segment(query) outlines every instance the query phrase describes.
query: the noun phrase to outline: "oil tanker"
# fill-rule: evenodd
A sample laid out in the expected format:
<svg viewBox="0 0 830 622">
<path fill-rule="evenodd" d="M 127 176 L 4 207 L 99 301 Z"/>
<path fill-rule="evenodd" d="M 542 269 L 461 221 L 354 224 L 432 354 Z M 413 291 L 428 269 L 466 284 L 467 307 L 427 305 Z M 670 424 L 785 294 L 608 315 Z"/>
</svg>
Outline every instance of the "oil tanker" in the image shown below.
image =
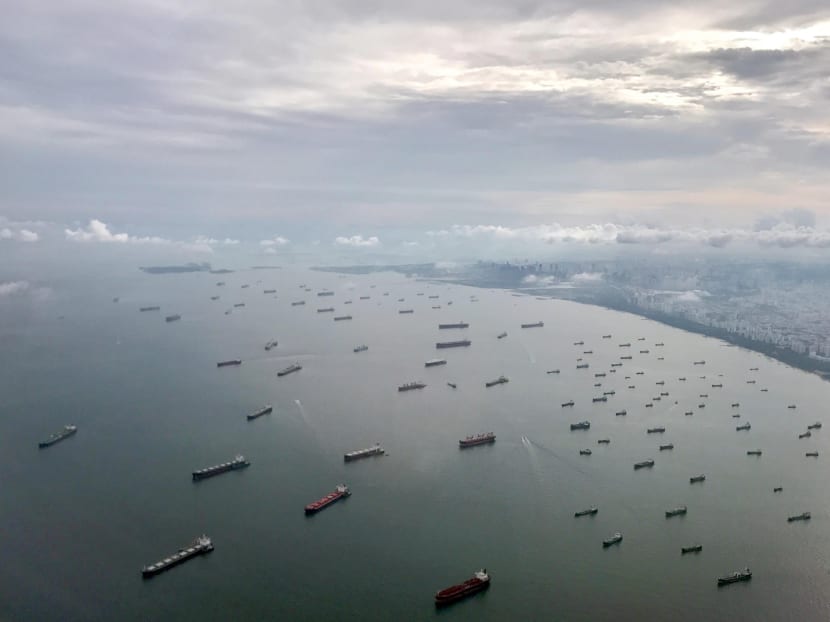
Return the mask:
<svg viewBox="0 0 830 622">
<path fill-rule="evenodd" d="M 444 342 L 440 342 L 436 343 L 436 348 L 438 349 L 458 347 L 466 347 L 471 345 L 471 340 L 458 340 L 460 341 Z"/>
<path fill-rule="evenodd" d="M 44 448 L 49 447 L 73 435 L 77 432 L 77 427 L 73 425 L 66 425 L 61 431 L 52 435 L 45 440 L 38 443 L 39 448 Z"/>
<path fill-rule="evenodd" d="M 336 490 L 313 502 L 305 506 L 305 515 L 312 515 L 324 509 L 330 505 L 341 499 L 348 497 L 351 493 L 348 487 L 344 484 L 338 484 Z"/>
<path fill-rule="evenodd" d="M 459 441 L 459 448 L 466 448 L 480 445 L 494 443 L 496 439 L 495 433 L 489 432 L 480 434 L 469 436 Z"/>
<path fill-rule="evenodd" d="M 468 597 L 489 587 L 490 583 L 490 578 L 485 568 L 475 572 L 473 577 L 462 583 L 441 590 L 435 594 L 435 604 L 440 607 Z"/>
<path fill-rule="evenodd" d="M 218 475 L 229 471 L 242 469 L 250 466 L 250 462 L 245 459 L 242 455 L 237 455 L 232 461 L 193 471 L 192 476 L 193 481 L 197 481 Z"/>
<path fill-rule="evenodd" d="M 204 534 L 193 542 L 189 547 L 181 549 L 177 552 L 155 563 L 142 568 L 142 573 L 143 577 L 147 578 L 155 575 L 192 558 L 199 555 L 211 552 L 214 548 L 211 539 Z"/>
<path fill-rule="evenodd" d="M 453 323 L 439 324 L 438 327 L 440 329 L 463 329 L 469 327 L 469 323 L 463 322 L 456 322 L 458 323 Z"/>
<path fill-rule="evenodd" d="M 267 405 L 262 408 L 254 412 L 247 415 L 247 420 L 250 421 L 254 420 L 264 415 L 272 413 L 273 408 L 271 405 Z"/>
<path fill-rule="evenodd" d="M 349 462 L 373 456 L 384 455 L 385 451 L 378 442 L 374 446 L 364 449 L 354 451 L 344 454 L 344 462 Z"/>
</svg>

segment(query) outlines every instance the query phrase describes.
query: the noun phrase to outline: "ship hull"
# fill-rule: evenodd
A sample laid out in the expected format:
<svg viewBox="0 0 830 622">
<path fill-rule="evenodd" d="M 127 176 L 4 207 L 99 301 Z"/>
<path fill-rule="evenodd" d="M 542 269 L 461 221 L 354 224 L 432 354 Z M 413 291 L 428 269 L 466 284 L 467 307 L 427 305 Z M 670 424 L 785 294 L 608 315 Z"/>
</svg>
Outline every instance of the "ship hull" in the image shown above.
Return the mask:
<svg viewBox="0 0 830 622">
<path fill-rule="evenodd" d="M 465 585 L 463 588 L 443 596 L 440 591 L 435 598 L 435 603 L 436 607 L 442 607 L 450 605 L 488 589 L 490 585 L 490 581 L 478 581 L 478 583 L 471 585 Z M 446 592 L 456 588 L 449 588 L 441 592 Z"/>
<path fill-rule="evenodd" d="M 231 471 L 244 469 L 250 466 L 250 462 L 243 462 L 241 463 L 236 463 L 225 465 L 220 465 L 216 467 L 213 467 L 203 471 L 197 471 L 192 473 L 192 477 L 193 481 L 198 481 L 216 476 Z"/>
<path fill-rule="evenodd" d="M 195 557 L 209 553 L 213 551 L 214 547 L 211 545 L 208 547 L 200 547 L 195 550 L 175 559 L 172 559 L 170 562 L 156 568 L 151 569 L 147 568 L 142 569 L 142 575 L 145 579 L 153 577 L 183 563 Z"/>
<path fill-rule="evenodd" d="M 38 444 L 38 448 L 47 448 L 52 446 L 75 435 L 78 430 L 72 430 L 61 433 L 56 436 L 40 442 Z"/>
</svg>

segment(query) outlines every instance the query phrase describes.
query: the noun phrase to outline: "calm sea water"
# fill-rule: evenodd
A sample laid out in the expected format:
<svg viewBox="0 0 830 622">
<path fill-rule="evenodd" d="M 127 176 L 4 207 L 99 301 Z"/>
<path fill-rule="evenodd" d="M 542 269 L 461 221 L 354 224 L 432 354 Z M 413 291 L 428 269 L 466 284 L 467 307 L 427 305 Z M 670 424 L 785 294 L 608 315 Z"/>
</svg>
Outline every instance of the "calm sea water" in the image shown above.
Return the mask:
<svg viewBox="0 0 830 622">
<path fill-rule="evenodd" d="M 4 459 L 0 475 L 0 618 L 11 620 L 427 620 L 431 619 L 532 620 L 736 620 L 826 619 L 830 613 L 830 498 L 827 493 L 828 426 L 802 441 L 796 437 L 810 422 L 825 421 L 830 384 L 756 354 L 629 315 L 581 305 L 407 279 L 399 275 L 343 276 L 292 269 L 228 274 L 125 275 L 83 283 L 35 307 L 7 301 L 0 333 L 0 450 Z M 433 609 L 433 592 L 463 579 L 485 566 L 494 580 L 491 590 L 441 612 Z M 216 551 L 147 581 L 140 568 L 173 552 L 204 532 L 214 539 Z M 230 459 L 239 452 L 252 462 L 251 468 L 193 484 L 190 471 Z M 302 508 L 344 481 L 353 489 L 353 496 L 308 519 Z M 390 455 L 344 465 L 342 453 L 381 442 Z M 459 452 L 457 439 L 485 430 L 497 433 L 496 444 Z M 79 434 L 45 451 L 36 443 L 68 423 L 78 424 Z M 716 577 L 748 565 L 755 574 L 751 582 L 717 589 Z M 436 351 L 435 341 L 471 338 L 470 347 Z M 424 390 L 398 394 L 397 385 L 416 379 L 429 384 Z M 274 413 L 249 423 L 245 414 L 270 403 Z M 663 512 L 682 503 L 689 507 L 687 516 L 666 520 Z M 603 551 L 600 541 L 619 530 L 623 544 Z M 469 321 L 468 330 L 437 330 L 438 322 Z M 596 517 L 575 519 L 573 512 L 593 504 L 600 508 Z M 298 360 L 303 371 L 278 379 L 276 371 Z M 703 553 L 680 557 L 680 547 L 701 542 Z M 787 523 L 787 515 L 812 511 L 809 523 Z M 588 432 L 571 432 L 568 424 L 585 419 L 593 424 Z M 216 369 L 217 360 L 243 358 L 239 368 Z M 487 389 L 483 383 L 503 373 L 511 382 Z M 633 471 L 634 461 L 654 458 L 655 468 Z M 448 365 L 424 369 L 426 359 L 445 356 Z M 611 364 L 629 353 L 634 358 L 610 374 Z M 519 324 L 541 320 L 545 328 L 521 330 Z M 689 476 L 706 473 L 705 484 L 689 485 Z M 138 307 L 155 303 L 163 310 L 140 314 Z M 665 435 L 645 434 L 655 425 L 666 426 Z M 590 399 L 612 389 L 607 404 Z M 349 313 L 354 320 L 334 323 L 333 316 Z M 276 350 L 263 351 L 269 339 L 280 340 Z M 736 432 L 735 426 L 748 420 L 752 431 Z M 170 313 L 183 314 L 180 322 L 164 323 Z M 574 368 L 579 357 L 590 364 L 588 371 Z M 760 459 L 745 455 L 755 447 L 764 450 Z M 335 297 L 317 298 L 321 289 L 332 289 Z M 671 395 L 645 408 L 663 390 Z M 334 305 L 336 314 L 315 312 Z"/>
</svg>

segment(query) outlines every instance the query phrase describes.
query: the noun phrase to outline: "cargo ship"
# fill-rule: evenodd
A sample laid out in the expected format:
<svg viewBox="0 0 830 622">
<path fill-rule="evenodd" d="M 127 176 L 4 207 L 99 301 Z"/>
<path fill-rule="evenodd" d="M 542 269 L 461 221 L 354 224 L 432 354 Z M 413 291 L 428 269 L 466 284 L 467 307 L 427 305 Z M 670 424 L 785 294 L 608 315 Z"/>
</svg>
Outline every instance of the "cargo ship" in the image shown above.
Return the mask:
<svg viewBox="0 0 830 622">
<path fill-rule="evenodd" d="M 435 594 L 435 605 L 439 607 L 450 604 L 470 596 L 488 588 L 490 584 L 490 578 L 485 568 L 475 572 L 473 577 L 462 583 L 441 590 Z"/>
<path fill-rule="evenodd" d="M 436 348 L 439 349 L 458 347 L 466 347 L 471 345 L 471 340 L 458 340 L 460 341 L 444 342 L 440 342 L 436 343 Z"/>
<path fill-rule="evenodd" d="M 215 301 L 219 299 L 221 297 L 217 296 L 212 296 L 209 298 L 213 301 Z"/>
<path fill-rule="evenodd" d="M 644 468 L 649 468 L 654 466 L 654 460 L 646 460 L 644 461 L 638 462 L 634 464 L 634 469 L 636 470 Z"/>
<path fill-rule="evenodd" d="M 326 308 L 319 308 L 317 309 L 317 313 L 323 313 L 334 312 L 334 308 L 330 307 Z"/>
<path fill-rule="evenodd" d="M 801 521 L 811 520 L 811 512 L 804 512 L 804 513 L 797 515 L 787 517 L 788 522 Z"/>
<path fill-rule="evenodd" d="M 437 295 L 431 295 L 427 298 L 432 299 L 437 299 L 440 297 Z"/>
<path fill-rule="evenodd" d="M 318 292 L 317 295 L 318 297 L 333 296 L 334 294 L 334 292 L 330 291 L 320 291 L 322 292 Z"/>
<path fill-rule="evenodd" d="M 304 301 L 295 301 L 291 303 L 291 306 L 302 306 L 306 304 L 306 302 Z"/>
<path fill-rule="evenodd" d="M 743 570 L 734 572 L 728 575 L 718 578 L 717 581 L 718 586 L 726 585 L 737 582 L 750 580 L 752 578 L 752 574 L 748 567 Z"/>
<path fill-rule="evenodd" d="M 670 518 L 676 516 L 685 515 L 687 512 L 687 506 L 683 505 L 684 506 L 679 506 L 674 508 L 670 510 L 665 511 L 666 518 Z"/>
<path fill-rule="evenodd" d="M 44 448 L 49 447 L 73 435 L 77 432 L 77 427 L 73 425 L 65 425 L 61 431 L 52 435 L 45 440 L 38 443 L 38 448 Z"/>
<path fill-rule="evenodd" d="M 349 462 L 373 456 L 385 455 L 385 451 L 378 442 L 375 445 L 369 448 L 349 452 L 344 454 L 344 461 Z"/>
<path fill-rule="evenodd" d="M 234 306 L 234 308 L 241 308 L 246 306 L 245 303 L 236 303 L 232 306 Z"/>
<path fill-rule="evenodd" d="M 399 386 L 398 389 L 399 392 L 403 392 L 412 390 L 425 388 L 427 384 L 420 382 L 411 382 Z"/>
<path fill-rule="evenodd" d="M 748 422 L 743 425 L 739 426 L 736 427 L 736 431 L 748 431 L 752 428 L 749 422 Z"/>
<path fill-rule="evenodd" d="M 165 321 L 169 323 L 169 322 L 173 322 L 181 319 L 181 315 L 179 314 L 174 314 L 165 317 Z"/>
<path fill-rule="evenodd" d="M 808 425 L 807 428 L 809 430 L 817 429 L 821 429 L 822 427 L 822 423 L 820 422 L 815 422 L 815 423 Z"/>
<path fill-rule="evenodd" d="M 659 448 L 660 451 L 669 450 L 673 450 L 675 446 L 671 443 L 668 444 L 660 445 Z"/>
<path fill-rule="evenodd" d="M 701 474 L 701 475 L 694 476 L 690 478 L 690 483 L 697 483 L 704 482 L 706 478 L 705 475 Z"/>
<path fill-rule="evenodd" d="M 508 336 L 508 334 L 507 332 L 503 332 L 498 335 L 497 334 L 497 339 L 502 339 Z"/>
<path fill-rule="evenodd" d="M 648 428 L 647 430 L 647 434 L 664 433 L 665 431 L 665 427 L 654 427 L 652 428 Z"/>
<path fill-rule="evenodd" d="M 620 345 L 618 346 L 622 348 L 625 347 L 631 347 L 631 343 L 629 342 L 625 343 L 618 344 Z"/>
<path fill-rule="evenodd" d="M 602 541 L 603 549 L 619 543 L 622 541 L 623 537 L 620 532 L 616 532 L 611 538 L 606 539 Z"/>
<path fill-rule="evenodd" d="M 525 323 L 521 324 L 521 328 L 528 328 L 543 327 L 544 323 L 541 321 L 534 323 Z"/>
<path fill-rule="evenodd" d="M 351 495 L 349 488 L 344 484 L 339 484 L 334 491 L 315 501 L 305 506 L 305 515 L 312 515 L 324 509 L 330 505 L 341 499 L 343 499 Z"/>
<path fill-rule="evenodd" d="M 618 411 L 615 414 L 615 416 L 626 416 L 627 414 L 627 410 L 623 409 L 624 410 Z"/>
<path fill-rule="evenodd" d="M 425 367 L 428 367 L 444 365 L 447 363 L 446 359 L 432 359 L 425 362 Z"/>
<path fill-rule="evenodd" d="M 146 307 L 142 307 L 140 308 L 140 312 L 156 311 L 160 310 L 160 306 L 148 306 Z"/>
<path fill-rule="evenodd" d="M 238 455 L 231 461 L 197 470 L 192 472 L 192 477 L 193 481 L 197 481 L 215 476 L 229 471 L 242 469 L 250 466 L 250 462 L 245 459 L 242 455 Z"/>
<path fill-rule="evenodd" d="M 598 507 L 591 507 L 590 508 L 575 512 L 574 516 L 577 517 L 588 516 L 592 516 L 598 514 Z"/>
<path fill-rule="evenodd" d="M 818 457 L 819 455 L 818 451 L 810 451 L 812 452 L 808 452 L 804 455 L 807 457 Z"/>
<path fill-rule="evenodd" d="M 294 372 L 296 372 L 302 369 L 302 366 L 296 363 L 285 368 L 278 372 L 277 371 L 277 376 L 280 377 L 285 376 Z"/>
<path fill-rule="evenodd" d="M 561 404 L 562 407 L 573 407 L 575 403 L 573 402 L 575 401 L 571 400 Z"/>
<path fill-rule="evenodd" d="M 370 298 L 370 296 L 361 296 L 360 295 L 359 300 L 369 300 Z"/>
<path fill-rule="evenodd" d="M 702 545 L 698 544 L 694 545 L 685 547 L 681 547 L 681 553 L 682 555 L 690 553 L 697 553 L 702 551 Z"/>
<path fill-rule="evenodd" d="M 491 432 L 468 436 L 465 439 L 459 440 L 459 448 L 466 448 L 486 444 L 494 443 L 496 439 L 495 434 Z"/>
<path fill-rule="evenodd" d="M 254 420 L 266 414 L 270 414 L 274 408 L 270 405 L 267 405 L 262 408 L 254 412 L 247 415 L 247 420 L 249 421 Z"/>
<path fill-rule="evenodd" d="M 177 552 L 155 563 L 142 568 L 142 575 L 146 578 L 153 576 L 185 561 L 199 555 L 211 552 L 214 548 L 211 539 L 204 534 L 193 542 L 189 547 L 181 549 Z"/>
<path fill-rule="evenodd" d="M 589 368 L 589 364 L 587 363 L 583 363 L 585 364 L 578 364 L 576 365 L 576 369 L 585 369 Z"/>
<path fill-rule="evenodd" d="M 268 351 L 278 346 L 278 341 L 276 340 L 271 340 L 266 343 L 264 347 L 265 350 Z"/>
<path fill-rule="evenodd" d="M 399 314 L 413 314 L 415 310 L 411 309 L 401 309 L 403 310 L 399 310 Z"/>
<path fill-rule="evenodd" d="M 366 345 L 361 345 L 359 346 L 358 346 L 353 349 L 354 353 L 356 353 L 363 352 L 368 350 L 368 346 Z"/>
<path fill-rule="evenodd" d="M 757 456 L 761 456 L 763 452 L 759 449 L 755 450 L 747 450 L 747 455 Z"/>
<path fill-rule="evenodd" d="M 485 382 L 485 387 L 488 388 L 501 384 L 509 382 L 508 378 L 503 375 L 496 379 L 491 381 Z"/>
<path fill-rule="evenodd" d="M 590 422 L 588 421 L 581 421 L 581 422 L 570 424 L 570 429 L 573 430 L 585 430 L 590 429 Z"/>
<path fill-rule="evenodd" d="M 263 294 L 275 294 L 277 290 L 275 289 L 265 289 L 264 291 L 263 289 Z"/>
<path fill-rule="evenodd" d="M 456 322 L 458 323 L 453 323 L 439 324 L 438 327 L 440 329 L 461 329 L 469 327 L 469 323 L 463 322 Z"/>
<path fill-rule="evenodd" d="M 243 364 L 241 359 L 233 359 L 231 360 L 221 361 L 217 363 L 217 367 L 234 366 Z"/>
<path fill-rule="evenodd" d="M 553 369 L 555 370 L 548 370 L 547 369 L 546 374 L 550 375 L 553 374 L 559 374 L 561 370 L 557 369 Z"/>
<path fill-rule="evenodd" d="M 334 321 L 341 321 L 352 320 L 352 316 L 350 315 L 346 315 L 342 316 L 337 316 L 333 317 Z"/>
<path fill-rule="evenodd" d="M 592 402 L 596 403 L 597 402 L 607 402 L 607 396 L 604 395 L 602 396 L 592 398 Z"/>
</svg>

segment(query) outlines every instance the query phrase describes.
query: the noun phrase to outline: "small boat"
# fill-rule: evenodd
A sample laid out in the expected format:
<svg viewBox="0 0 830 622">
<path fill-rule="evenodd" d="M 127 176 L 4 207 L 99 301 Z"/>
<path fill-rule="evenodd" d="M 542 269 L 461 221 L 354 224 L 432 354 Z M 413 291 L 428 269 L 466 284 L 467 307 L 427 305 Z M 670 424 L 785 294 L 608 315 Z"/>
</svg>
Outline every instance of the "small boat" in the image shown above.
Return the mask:
<svg viewBox="0 0 830 622">
<path fill-rule="evenodd" d="M 759 449 L 755 449 L 757 450 L 747 450 L 747 455 L 757 456 L 761 456 L 763 452 Z"/>
<path fill-rule="evenodd" d="M 788 522 L 802 521 L 811 520 L 811 512 L 804 512 L 801 514 L 787 517 Z"/>
<path fill-rule="evenodd" d="M 690 478 L 690 483 L 697 483 L 704 482 L 706 478 L 707 477 L 703 474 L 699 474 L 701 475 L 694 476 Z"/>
<path fill-rule="evenodd" d="M 743 570 L 735 572 L 717 579 L 718 586 L 726 585 L 737 582 L 746 581 L 752 578 L 752 574 L 748 567 Z"/>
<path fill-rule="evenodd" d="M 670 443 L 668 444 L 658 446 L 660 451 L 668 450 L 672 450 L 674 449 L 674 445 Z"/>
<path fill-rule="evenodd" d="M 683 505 L 674 508 L 670 510 L 665 511 L 666 518 L 670 518 L 676 516 L 685 515 L 687 512 L 687 506 Z"/>
<path fill-rule="evenodd" d="M 596 515 L 598 512 L 598 508 L 594 506 L 590 507 L 590 508 L 578 511 L 574 515 L 575 517 L 590 516 Z"/>
<path fill-rule="evenodd" d="M 621 542 L 623 538 L 622 534 L 620 532 L 616 532 L 611 538 L 606 539 L 602 541 L 603 548 L 606 548 Z"/>
<path fill-rule="evenodd" d="M 580 455 L 592 455 L 592 451 L 589 449 L 582 449 L 578 451 Z"/>
<path fill-rule="evenodd" d="M 736 427 L 736 431 L 748 431 L 752 428 L 749 422 L 748 422 L 744 424 Z"/>
<path fill-rule="evenodd" d="M 702 545 L 698 544 L 681 548 L 681 556 L 689 553 L 697 553 L 702 551 Z"/>
<path fill-rule="evenodd" d="M 817 451 L 810 451 L 812 452 L 808 452 L 804 455 L 807 457 L 817 457 L 819 456 L 819 452 Z"/>
<path fill-rule="evenodd" d="M 803 433 L 798 435 L 798 438 L 801 439 L 805 438 L 809 438 L 812 436 L 810 431 L 808 429 L 807 431 Z"/>
<path fill-rule="evenodd" d="M 642 461 L 634 464 L 634 469 L 636 470 L 644 468 L 649 468 L 654 466 L 654 460 L 648 460 Z"/>
</svg>

